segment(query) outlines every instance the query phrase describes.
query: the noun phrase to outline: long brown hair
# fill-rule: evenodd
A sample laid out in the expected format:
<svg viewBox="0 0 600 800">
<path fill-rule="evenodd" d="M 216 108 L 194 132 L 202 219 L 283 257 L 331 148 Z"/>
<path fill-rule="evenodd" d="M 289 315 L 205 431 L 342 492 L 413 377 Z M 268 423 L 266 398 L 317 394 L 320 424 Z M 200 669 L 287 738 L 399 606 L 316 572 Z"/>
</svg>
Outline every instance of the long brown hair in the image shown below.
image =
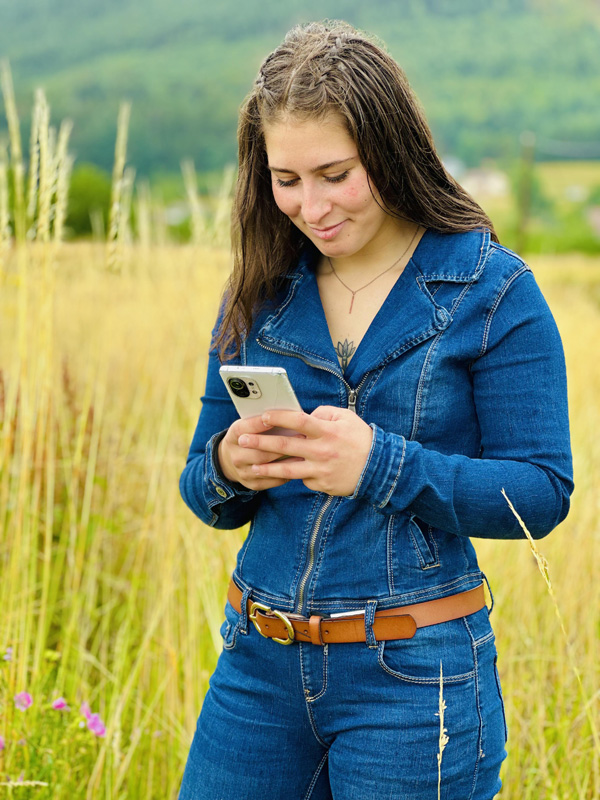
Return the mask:
<svg viewBox="0 0 600 800">
<path fill-rule="evenodd" d="M 334 113 L 343 119 L 356 146 L 362 163 L 388 214 L 443 232 L 461 232 L 487 226 L 497 242 L 492 223 L 483 210 L 447 172 L 435 150 L 432 135 L 418 101 L 400 67 L 376 42 L 344 22 L 334 21 L 297 26 L 288 32 L 283 42 L 263 62 L 253 88 L 241 106 L 238 130 L 239 170 L 232 212 L 233 270 L 226 290 L 223 312 L 214 343 L 222 358 L 238 353 L 243 335 L 248 331 L 257 312 L 267 299 L 274 299 L 304 244 L 309 241 L 280 209 L 274 202 L 264 140 L 264 125 L 290 115 L 316 119 Z"/>
</svg>

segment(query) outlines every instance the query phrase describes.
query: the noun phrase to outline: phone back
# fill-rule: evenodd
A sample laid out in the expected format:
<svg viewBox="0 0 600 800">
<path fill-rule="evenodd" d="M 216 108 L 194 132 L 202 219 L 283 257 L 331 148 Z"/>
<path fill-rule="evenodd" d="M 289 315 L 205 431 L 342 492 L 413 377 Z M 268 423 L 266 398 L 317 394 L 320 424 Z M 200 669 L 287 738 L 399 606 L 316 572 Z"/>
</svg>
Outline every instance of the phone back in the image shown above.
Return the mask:
<svg viewBox="0 0 600 800">
<path fill-rule="evenodd" d="M 260 415 L 269 410 L 280 409 L 302 411 L 301 407 L 297 399 L 285 370 L 278 367 L 259 367 L 221 366 L 220 373 L 229 394 L 240 416 L 244 418 Z M 283 433 L 282 430 L 273 428 L 267 432 L 271 433 Z"/>
</svg>

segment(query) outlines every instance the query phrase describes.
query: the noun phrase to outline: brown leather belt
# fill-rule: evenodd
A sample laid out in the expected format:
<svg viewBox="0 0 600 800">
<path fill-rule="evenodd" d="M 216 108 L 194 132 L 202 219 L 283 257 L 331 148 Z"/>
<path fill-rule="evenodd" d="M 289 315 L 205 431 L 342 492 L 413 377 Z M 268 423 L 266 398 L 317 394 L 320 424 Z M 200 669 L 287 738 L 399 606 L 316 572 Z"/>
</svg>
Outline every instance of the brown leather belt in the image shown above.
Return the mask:
<svg viewBox="0 0 600 800">
<path fill-rule="evenodd" d="M 364 616 L 349 615 L 335 618 L 313 615 L 309 619 L 296 614 L 277 611 L 264 604 L 247 599 L 247 614 L 261 635 L 287 645 L 294 641 L 307 642 L 318 645 L 333 643 L 365 642 L 366 638 Z M 372 627 L 376 641 L 412 638 L 417 628 L 449 621 L 473 614 L 485 606 L 484 588 L 482 584 L 473 589 L 442 598 L 405 606 L 376 611 Z M 228 600 L 235 610 L 241 613 L 242 592 L 232 580 L 228 590 Z"/>
</svg>

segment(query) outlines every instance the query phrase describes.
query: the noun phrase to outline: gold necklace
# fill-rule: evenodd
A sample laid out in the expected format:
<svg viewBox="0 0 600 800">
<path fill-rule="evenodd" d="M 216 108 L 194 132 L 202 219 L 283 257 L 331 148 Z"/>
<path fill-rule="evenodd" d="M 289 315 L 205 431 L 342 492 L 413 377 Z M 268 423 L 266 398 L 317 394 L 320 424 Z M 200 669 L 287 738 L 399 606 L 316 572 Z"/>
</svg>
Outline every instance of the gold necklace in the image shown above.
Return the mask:
<svg viewBox="0 0 600 800">
<path fill-rule="evenodd" d="M 337 279 L 352 295 L 349 311 L 351 315 L 355 296 L 359 292 L 366 288 L 379 278 L 381 277 L 395 267 L 403 258 L 410 248 L 421 226 L 417 225 L 416 229 L 406 248 L 394 263 L 368 282 L 356 290 L 352 290 L 338 275 L 329 257 L 326 258 L 328 260 L 334 275 Z"/>
</svg>

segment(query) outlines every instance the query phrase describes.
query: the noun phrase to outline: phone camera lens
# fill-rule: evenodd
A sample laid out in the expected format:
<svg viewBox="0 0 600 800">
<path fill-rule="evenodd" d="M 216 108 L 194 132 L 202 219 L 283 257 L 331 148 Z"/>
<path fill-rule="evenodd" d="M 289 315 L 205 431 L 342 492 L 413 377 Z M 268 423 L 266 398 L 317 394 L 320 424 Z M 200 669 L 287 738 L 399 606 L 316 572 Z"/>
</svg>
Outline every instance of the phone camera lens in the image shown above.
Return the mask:
<svg viewBox="0 0 600 800">
<path fill-rule="evenodd" d="M 247 386 L 245 382 L 241 379 L 237 378 L 230 378 L 228 381 L 229 386 L 235 395 L 239 397 L 247 397 L 250 395 L 250 391 Z"/>
</svg>

